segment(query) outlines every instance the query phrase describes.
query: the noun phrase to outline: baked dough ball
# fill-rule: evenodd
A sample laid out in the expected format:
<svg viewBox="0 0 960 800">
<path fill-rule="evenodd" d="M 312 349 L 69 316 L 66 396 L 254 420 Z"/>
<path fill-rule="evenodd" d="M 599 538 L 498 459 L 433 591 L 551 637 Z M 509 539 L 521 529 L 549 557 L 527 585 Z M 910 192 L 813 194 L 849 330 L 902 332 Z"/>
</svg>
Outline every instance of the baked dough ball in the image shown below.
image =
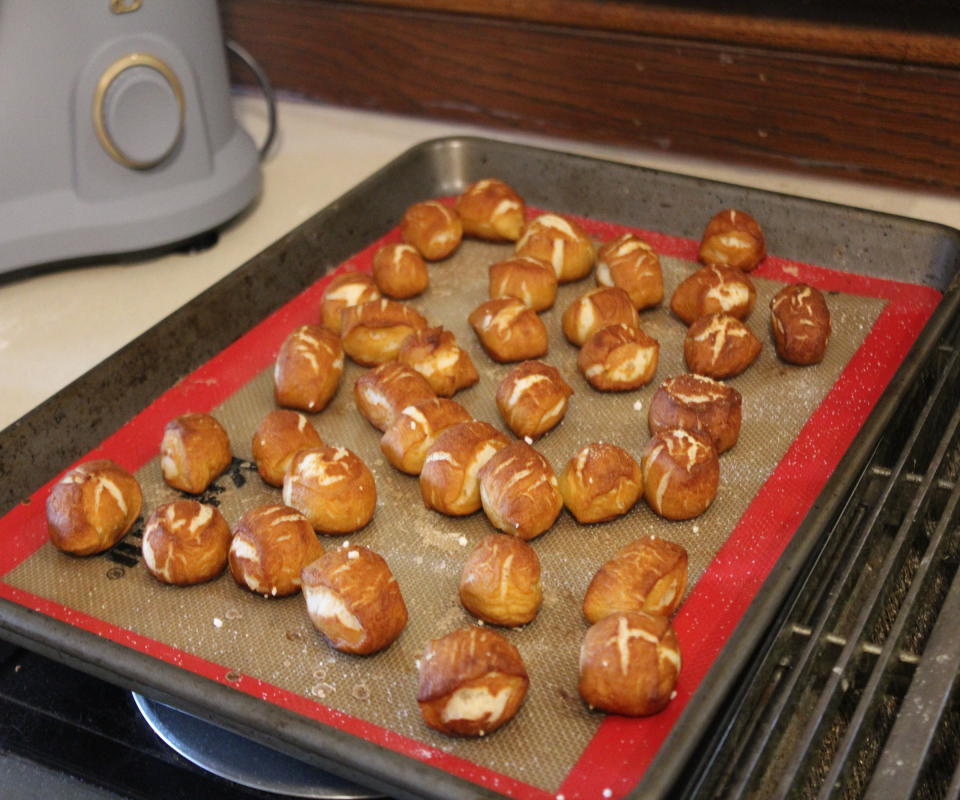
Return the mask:
<svg viewBox="0 0 960 800">
<path fill-rule="evenodd" d="M 372 519 L 376 505 L 376 487 L 372 474 L 364 462 L 350 450 L 340 447 L 323 446 L 297 452 L 293 458 L 284 479 L 282 492 L 283 502 L 303 514 L 317 532 L 331 535 L 346 534 L 362 528 Z"/>
<path fill-rule="evenodd" d="M 448 515 L 461 516 L 472 514 L 481 508 L 478 472 L 495 453 L 508 445 L 509 441 L 505 435 L 488 423 L 480 420 L 471 420 L 453 425 L 442 431 L 427 451 L 420 475 L 420 489 L 425 505 L 429 508 Z"/>
<path fill-rule="evenodd" d="M 382 650 L 395 641 L 407 623 L 408 613 L 398 584 L 385 560 L 372 550 L 361 546 L 350 546 L 331 550 L 305 567 L 302 572 L 302 586 L 308 614 L 312 623 L 324 636 L 332 647 L 343 652 L 364 655 Z"/>
<path fill-rule="evenodd" d="M 559 477 L 559 489 L 565 505 L 578 522 L 591 523 L 608 521 L 629 512 L 643 492 L 643 479 L 639 465 L 626 451 L 614 445 L 606 443 L 591 443 L 580 449 L 568 462 Z"/>
<path fill-rule="evenodd" d="M 664 293 L 662 269 L 658 255 L 649 243 L 632 233 L 627 233 L 601 246 L 597 254 L 596 281 L 599 286 L 614 286 L 624 290 L 637 310 L 654 307 L 662 302 Z"/>
<path fill-rule="evenodd" d="M 217 508 L 191 500 L 180 500 L 157 507 L 147 519 L 141 541 L 143 561 L 148 571 L 161 582 L 181 586 L 192 585 L 208 581 L 220 575 L 226 566 L 231 537 L 229 526 Z"/>
<path fill-rule="evenodd" d="M 276 410 L 266 415 L 257 427 L 252 439 L 252 455 L 260 475 L 265 482 L 276 487 L 282 486 L 284 475 L 294 454 L 299 450 L 318 447 L 323 445 L 321 438 L 313 426 L 303 414 L 289 410 Z"/>
<path fill-rule="evenodd" d="M 681 603 L 686 588 L 688 564 L 687 551 L 680 545 L 655 536 L 647 536 L 631 542 L 619 550 L 613 558 L 602 565 L 593 578 L 584 597 L 583 613 L 592 624 L 613 613 L 639 610 L 668 617 L 672 616 Z"/>
<path fill-rule="evenodd" d="M 531 621 L 536 615 L 542 603 L 542 589 L 540 581 L 540 562 L 535 550 L 524 541 L 508 534 L 492 533 L 484 537 L 470 553 L 462 571 L 459 587 L 459 593 L 462 604 L 470 613 L 488 623 L 510 627 L 521 626 Z"/>
<path fill-rule="evenodd" d="M 206 490 L 211 483 L 225 471 L 232 461 L 232 452 L 226 431 L 214 417 L 205 413 L 188 413 L 175 418 L 166 424 L 160 447 L 162 476 L 165 482 L 173 488 L 192 494 L 199 494 Z"/>
<path fill-rule="evenodd" d="M 715 498 L 719 483 L 719 459 L 711 441 L 706 435 L 681 429 L 672 429 L 654 434 L 645 447 L 641 459 L 645 498 L 651 509 L 659 515 L 672 520 L 683 520 L 695 517 L 707 510 Z"/>
<path fill-rule="evenodd" d="M 363 366 L 374 366 L 395 359 L 401 345 L 410 334 L 427 326 L 426 320 L 417 312 L 406 304 L 384 299 L 346 308 L 342 316 L 342 348 L 357 363 Z"/>
<path fill-rule="evenodd" d="M 831 318 L 825 299 L 818 289 L 804 284 L 795 284 L 782 288 L 771 301 L 771 326 L 777 354 L 783 360 L 796 365 L 808 365 L 818 363 L 823 359 L 831 332 Z"/>
<path fill-rule="evenodd" d="M 701 268 L 681 282 L 673 293 L 671 300 L 671 311 L 688 326 L 704 314 L 723 313 L 741 320 L 746 319 L 752 310 L 756 299 L 756 291 L 752 282 L 746 274 L 738 269 L 713 265 Z"/>
<path fill-rule="evenodd" d="M 434 199 L 417 203 L 409 207 L 402 218 L 400 227 L 403 240 L 414 247 L 426 259 L 430 261 L 440 260 L 450 255 L 460 244 L 463 233 L 462 222 L 457 212 Z"/>
<path fill-rule="evenodd" d="M 751 271 L 765 258 L 766 254 L 764 235 L 757 221 L 748 212 L 732 209 L 726 209 L 716 214 L 707 224 L 700 245 L 698 257 L 702 263 L 733 267 L 745 271 Z"/>
<path fill-rule="evenodd" d="M 589 273 L 595 261 L 595 251 L 593 243 L 588 234 L 573 220 L 554 214 L 544 214 L 535 218 L 528 223 L 516 246 L 516 255 L 533 257 L 546 261 L 552 265 L 560 284 L 580 280 Z"/>
<path fill-rule="evenodd" d="M 493 264 L 489 268 L 489 294 L 492 299 L 508 297 L 516 298 L 537 312 L 551 308 L 556 299 L 558 284 L 556 273 L 550 263 L 530 256 L 516 256 Z"/>
<path fill-rule="evenodd" d="M 135 523 L 142 506 L 142 493 L 136 478 L 111 460 L 104 459 L 85 462 L 67 472 L 52 489 L 46 500 L 45 507 L 48 531 L 52 544 L 62 551 L 82 556 L 103 552 L 119 542 Z"/>
<path fill-rule="evenodd" d="M 372 277 L 365 273 L 349 272 L 334 277 L 327 286 L 324 292 L 320 307 L 320 319 L 323 326 L 339 334 L 342 327 L 341 321 L 342 309 L 381 299 L 381 294 Z"/>
<path fill-rule="evenodd" d="M 556 368 L 541 361 L 524 361 L 511 369 L 500 382 L 496 394 L 496 403 L 502 418 L 513 433 L 519 437 L 538 438 L 561 422 L 566 412 L 569 398 L 573 391 Z"/>
<path fill-rule="evenodd" d="M 461 219 L 464 233 L 491 241 L 515 241 L 520 237 L 525 221 L 525 204 L 520 195 L 506 183 L 499 179 L 488 178 L 469 185 L 457 199 L 456 209 Z"/>
<path fill-rule="evenodd" d="M 524 699 L 529 681 L 523 661 L 517 648 L 500 634 L 490 629 L 471 627 L 456 630 L 447 635 L 429 642 L 419 664 L 419 686 L 417 698 L 424 721 L 432 728 L 449 735 L 480 736 L 491 733 L 510 720 L 517 712 Z"/>
<path fill-rule="evenodd" d="M 411 244 L 395 243 L 386 245 L 377 250 L 373 258 L 373 277 L 379 290 L 386 296 L 398 299 L 406 299 L 422 293 L 429 285 L 429 272 L 422 256 Z"/>
<path fill-rule="evenodd" d="M 327 328 L 313 325 L 304 325 L 291 332 L 280 346 L 274 369 L 275 400 L 280 406 L 314 412 L 323 410 L 337 390 L 343 369 L 343 352 L 338 334 Z"/>
<path fill-rule="evenodd" d="M 743 322 L 725 314 L 710 314 L 699 318 L 689 328 L 684 341 L 684 355 L 687 366 L 691 372 L 717 379 L 723 379 L 735 376 L 747 369 L 759 355 L 762 345 L 760 341 Z"/>
<path fill-rule="evenodd" d="M 450 397 L 460 390 L 478 383 L 479 376 L 468 353 L 457 344 L 454 334 L 441 327 L 423 328 L 412 334 L 402 343 L 397 357 L 399 362 L 409 365 L 426 379 L 433 391 L 439 396 Z"/>
<path fill-rule="evenodd" d="M 669 620 L 665 617 L 637 610 L 612 614 L 598 621 L 587 631 L 580 652 L 579 693 L 590 708 L 628 716 L 644 716 L 658 713 L 668 704 L 674 691 L 681 666 L 681 660 L 678 641 Z"/>
<path fill-rule="evenodd" d="M 734 388 L 705 376 L 692 374 L 683 374 L 667 379 L 655 392 L 650 403 L 648 413 L 648 425 L 651 434 L 675 428 L 680 428 L 705 434 L 711 439 L 718 453 L 722 453 L 733 447 L 737 441 L 741 427 L 742 411 L 742 399 L 740 393 Z"/>
<path fill-rule="evenodd" d="M 491 457 L 479 472 L 481 504 L 488 519 L 497 529 L 526 540 L 536 537 L 552 527 L 564 504 L 558 488 L 558 481 L 550 464 L 541 454 L 523 441 L 517 441 L 500 450 Z"/>
<path fill-rule="evenodd" d="M 322 555 L 323 549 L 310 523 L 301 513 L 286 505 L 272 504 L 255 508 L 244 514 L 235 526 L 232 540 L 229 545 L 229 569 L 237 584 L 263 596 L 288 596 L 300 591 L 302 568 Z"/>
<path fill-rule="evenodd" d="M 622 324 L 635 328 L 640 327 L 637 312 L 625 291 L 616 287 L 605 287 L 601 286 L 591 290 L 572 302 L 565 311 L 562 318 L 562 325 L 565 336 L 573 344 L 579 347 L 595 332 L 611 325 Z"/>
<path fill-rule="evenodd" d="M 381 430 L 385 430 L 396 418 L 405 407 L 423 402 L 433 398 L 435 394 L 427 380 L 410 366 L 394 361 L 390 361 L 366 372 L 357 379 L 354 385 L 354 399 L 360 413 L 373 425 Z"/>
<path fill-rule="evenodd" d="M 659 342 L 638 328 L 619 323 L 598 330 L 589 337 L 578 354 L 577 366 L 591 386 L 600 391 L 625 391 L 635 389 L 648 383 L 656 373 L 659 361 Z"/>
<path fill-rule="evenodd" d="M 516 298 L 499 298 L 486 301 L 469 314 L 468 321 L 475 331 L 486 353 L 495 361 L 503 363 L 535 358 L 545 355 L 548 349 L 548 335 L 544 323 L 534 311 Z"/>
<path fill-rule="evenodd" d="M 380 441 L 380 447 L 389 462 L 396 468 L 408 474 L 419 475 L 423 467 L 428 450 L 442 432 L 453 425 L 471 420 L 471 415 L 458 402 L 445 398 L 433 398 L 415 405 L 407 406 L 386 430 Z"/>
</svg>

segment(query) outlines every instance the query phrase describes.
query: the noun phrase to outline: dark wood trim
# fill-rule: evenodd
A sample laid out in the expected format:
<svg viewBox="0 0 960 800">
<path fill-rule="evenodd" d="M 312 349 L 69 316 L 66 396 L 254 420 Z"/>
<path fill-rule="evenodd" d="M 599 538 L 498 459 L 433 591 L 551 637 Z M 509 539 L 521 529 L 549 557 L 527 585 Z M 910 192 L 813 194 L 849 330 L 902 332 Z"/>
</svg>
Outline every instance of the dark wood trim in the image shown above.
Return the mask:
<svg viewBox="0 0 960 800">
<path fill-rule="evenodd" d="M 334 104 L 643 148 L 653 148 L 777 168 L 949 192 L 960 192 L 960 69 L 833 56 L 560 25 L 552 25 L 412 8 L 318 0 L 223 0 L 222 7 L 227 34 L 252 50 L 278 88 Z"/>
</svg>

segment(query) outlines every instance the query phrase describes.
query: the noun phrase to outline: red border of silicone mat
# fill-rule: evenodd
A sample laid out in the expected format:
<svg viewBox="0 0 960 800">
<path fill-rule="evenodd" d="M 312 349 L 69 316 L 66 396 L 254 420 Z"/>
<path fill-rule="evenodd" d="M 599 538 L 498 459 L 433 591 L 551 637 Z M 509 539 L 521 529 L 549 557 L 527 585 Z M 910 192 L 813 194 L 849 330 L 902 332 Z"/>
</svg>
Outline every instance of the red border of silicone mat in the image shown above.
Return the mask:
<svg viewBox="0 0 960 800">
<path fill-rule="evenodd" d="M 754 274 L 786 282 L 802 281 L 819 288 L 888 300 L 867 337 L 761 489 L 673 621 L 685 657 L 675 700 L 659 715 L 641 719 L 607 716 L 557 791 L 566 798 L 622 796 L 635 786 L 804 516 L 817 497 L 940 300 L 940 293 L 927 287 L 869 277 L 768 257 Z M 259 680 L 153 640 L 0 582 L 0 596 L 29 608 L 334 727 L 481 785 L 517 798 L 548 798 L 554 794 Z M 110 457 L 132 472 L 155 456 L 165 422 L 186 411 L 207 411 L 221 403 L 272 362 L 282 340 L 295 326 L 316 321 L 316 310 L 330 275 L 308 288 L 165 393 L 83 459 Z M 0 576 L 5 574 L 47 541 L 43 502 L 59 475 L 0 520 Z M 638 230 L 663 255 L 696 260 L 697 242 Z M 354 256 L 333 274 L 354 269 L 370 272 L 373 253 L 384 243 L 400 240 L 396 229 Z M 591 235 L 604 241 L 632 229 L 576 217 Z"/>
</svg>

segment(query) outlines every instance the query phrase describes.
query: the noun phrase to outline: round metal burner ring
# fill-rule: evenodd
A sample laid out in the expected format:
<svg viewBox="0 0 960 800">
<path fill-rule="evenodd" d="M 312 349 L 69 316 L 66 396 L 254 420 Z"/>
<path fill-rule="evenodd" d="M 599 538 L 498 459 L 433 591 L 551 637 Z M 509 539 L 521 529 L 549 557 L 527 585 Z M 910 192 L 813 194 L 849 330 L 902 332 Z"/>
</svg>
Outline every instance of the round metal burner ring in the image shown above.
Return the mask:
<svg viewBox="0 0 960 800">
<path fill-rule="evenodd" d="M 295 797 L 328 800 L 348 800 L 383 797 L 371 790 L 351 783 L 312 765 L 272 749 L 208 722 L 134 692 L 132 696 L 141 714 L 160 739 L 188 761 L 213 774 L 251 789 Z"/>
</svg>

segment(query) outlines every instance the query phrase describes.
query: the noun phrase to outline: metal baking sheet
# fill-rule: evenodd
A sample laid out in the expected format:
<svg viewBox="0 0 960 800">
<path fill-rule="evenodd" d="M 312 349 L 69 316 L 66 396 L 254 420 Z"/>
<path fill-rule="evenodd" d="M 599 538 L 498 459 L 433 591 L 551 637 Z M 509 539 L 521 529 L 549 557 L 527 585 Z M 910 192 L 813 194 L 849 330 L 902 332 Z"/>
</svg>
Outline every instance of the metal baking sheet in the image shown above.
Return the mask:
<svg viewBox="0 0 960 800">
<path fill-rule="evenodd" d="M 251 290 L 262 289 L 274 279 L 284 279 L 290 276 L 279 274 L 280 268 L 292 266 L 304 274 L 298 277 L 303 282 L 298 285 L 295 280 L 289 288 L 291 297 L 297 295 L 300 291 L 313 285 L 319 274 L 348 257 L 360 252 L 393 226 L 406 206 L 415 200 L 457 191 L 463 183 L 492 173 L 509 179 L 527 197 L 528 201 L 556 211 L 585 215 L 593 219 L 604 219 L 614 223 L 624 223 L 650 231 L 659 232 L 663 237 L 663 242 L 679 242 L 688 241 L 696 236 L 705 219 L 717 208 L 727 205 L 738 205 L 747 207 L 762 219 L 771 241 L 771 249 L 778 257 L 770 262 L 784 272 L 770 276 L 771 286 L 778 280 L 789 280 L 798 276 L 790 271 L 799 269 L 800 265 L 790 263 L 793 258 L 807 269 L 805 265 L 816 261 L 808 255 L 794 256 L 788 254 L 802 251 L 809 238 L 817 239 L 819 245 L 810 247 L 811 253 L 824 255 L 829 251 L 833 257 L 833 262 L 825 259 L 819 262 L 855 275 L 858 271 L 870 275 L 871 270 L 886 279 L 943 288 L 952 272 L 951 259 L 956 259 L 956 240 L 952 233 L 936 227 L 868 215 L 864 217 L 862 213 L 820 204 L 812 204 L 821 210 L 819 226 L 815 231 L 804 231 L 801 239 L 799 251 L 790 250 L 792 246 L 796 246 L 789 235 L 782 235 L 783 250 L 780 237 L 783 232 L 776 227 L 777 219 L 796 219 L 803 216 L 801 212 L 810 204 L 789 198 L 750 192 L 746 190 L 720 186 L 646 171 L 581 159 L 543 151 L 532 151 L 503 144 L 473 140 L 446 140 L 442 142 L 428 144 L 408 154 L 364 184 L 333 207 L 322 212 L 315 218 L 290 235 L 225 281 L 226 284 L 234 284 L 233 288 L 249 286 Z M 469 763 L 444 773 L 428 767 L 411 757 L 408 751 L 404 757 L 387 751 L 391 746 L 389 741 L 384 748 L 370 750 L 367 742 L 358 740 L 355 735 L 344 738 L 341 731 L 305 723 L 302 714 L 298 715 L 295 703 L 292 715 L 291 709 L 268 702 L 266 709 L 262 701 L 257 705 L 256 698 L 229 689 L 231 682 L 226 675 L 220 685 L 204 687 L 196 682 L 196 676 L 182 671 L 171 673 L 167 669 L 170 665 L 162 662 L 158 663 L 155 652 L 145 661 L 128 652 L 115 652 L 114 643 L 102 638 L 91 640 L 89 636 L 81 636 L 74 642 L 74 631 L 64 631 L 54 619 L 44 617 L 24 619 L 21 608 L 5 603 L 3 607 L 3 625 L 16 638 L 28 641 L 40 649 L 58 648 L 67 660 L 78 661 L 88 669 L 161 696 L 191 710 L 198 711 L 236 728 L 289 750 L 293 750 L 337 771 L 359 767 L 373 785 L 395 793 L 404 792 L 419 794 L 426 792 L 444 796 L 459 792 L 474 793 L 477 787 L 472 783 L 463 784 L 463 780 L 474 781 L 491 789 L 503 789 L 514 795 L 520 795 L 525 793 L 506 782 L 501 786 L 488 775 L 478 773 L 468 765 L 485 760 L 478 757 L 471 758 L 469 751 L 472 744 L 459 749 L 451 744 L 444 748 L 443 743 L 432 741 L 428 744 L 445 752 L 456 751 L 451 754 Z M 615 773 L 608 782 L 612 785 L 591 787 L 588 783 L 557 782 L 555 775 L 545 776 L 546 768 L 538 772 L 536 768 L 536 747 L 528 752 L 522 762 L 510 777 L 526 786 L 535 786 L 541 792 L 552 794 L 559 788 L 566 790 L 567 796 L 589 795 L 594 787 L 598 795 L 608 787 L 614 795 L 620 795 L 635 783 L 637 775 L 631 772 Z M 218 292 L 221 300 L 225 299 L 224 290 L 230 295 L 230 287 L 221 286 L 214 288 L 206 299 L 211 305 L 192 308 L 196 303 L 192 304 L 179 313 L 175 317 L 187 314 L 187 319 L 172 320 L 160 325 L 159 329 L 146 335 L 143 341 L 135 342 L 133 346 L 156 347 L 165 335 L 175 334 L 177 330 L 163 329 L 167 324 L 180 325 L 180 333 L 189 337 L 191 332 L 183 330 L 182 324 L 188 320 L 195 326 L 210 325 L 210 320 L 204 321 L 216 305 Z M 609 216 L 604 216 L 578 198 L 572 204 L 564 196 L 566 186 L 578 175 L 582 177 L 590 176 L 592 186 L 599 182 L 611 188 L 605 197 L 612 193 L 620 196 L 621 207 L 615 212 L 606 206 L 600 211 L 607 211 Z M 910 268 L 905 275 L 892 264 L 888 270 L 887 261 L 877 261 L 873 254 L 887 248 L 891 230 L 901 230 L 900 235 L 926 258 L 926 262 L 918 263 L 910 262 Z M 424 549 L 428 552 L 432 550 L 443 551 L 446 547 L 451 560 L 455 560 L 460 535 L 452 531 L 441 530 L 442 526 L 431 526 L 434 541 L 425 543 Z M 863 337 L 859 340 L 850 340 L 855 352 L 881 313 L 881 309 L 890 306 L 874 300 L 874 305 L 865 302 L 864 316 L 857 324 L 863 326 Z M 686 210 L 692 200 L 691 195 L 717 193 L 712 206 L 697 220 L 686 220 Z M 647 772 L 647 784 L 652 785 L 655 780 L 664 781 L 676 767 L 680 759 L 675 756 L 670 759 L 657 761 Z M 565 442 L 561 436 L 551 436 L 546 443 L 547 448 L 553 447 L 556 451 L 551 458 L 556 468 L 561 468 L 563 459 L 558 456 L 570 449 L 570 442 Z M 686 717 L 703 717 L 711 701 L 699 702 L 699 695 L 689 707 L 696 713 L 689 713 L 674 726 L 674 736 L 682 734 Z M 237 333 L 243 333 L 272 309 L 271 304 L 284 300 L 283 293 L 274 291 L 273 297 L 265 300 L 265 304 L 254 317 L 246 320 L 246 327 Z M 318 666 L 306 674 L 307 684 L 295 686 L 290 690 L 302 696 L 319 685 L 331 683 L 312 674 L 317 671 Z M 72 398 L 68 397 L 60 398 L 58 412 L 78 411 L 76 403 L 87 387 L 79 386 L 80 391 Z M 386 204 L 390 210 L 383 210 L 383 228 L 369 230 L 365 227 L 372 215 L 375 219 L 380 211 L 379 206 L 381 202 Z M 716 698 L 720 693 L 722 682 L 711 681 L 709 675 L 701 684 L 702 692 L 710 690 L 709 697 Z M 526 183 L 531 163 L 538 161 L 543 168 L 539 182 L 533 180 L 536 173 Z M 680 252 L 673 258 L 677 261 L 670 272 L 671 276 L 682 274 L 684 252 Z M 125 353 L 121 353 L 101 369 L 115 368 L 122 371 Z M 669 224 L 658 217 L 666 211 L 666 205 L 675 210 L 675 215 L 685 219 L 676 219 Z M 170 407 L 164 408 L 161 397 L 155 423 L 163 425 Z M 358 201 L 366 208 L 366 216 L 361 219 L 349 212 Z M 841 290 L 863 286 L 865 281 L 855 280 L 848 286 L 840 286 L 838 298 L 853 296 L 848 293 L 844 294 Z M 347 252 L 338 249 L 338 236 L 344 236 L 350 243 L 347 247 L 355 245 L 354 249 Z M 828 228 L 834 237 L 829 248 L 815 235 L 818 231 L 822 238 Z M 191 656 L 209 662 L 209 652 L 200 657 L 196 652 L 197 648 L 189 646 L 183 649 Z M 252 691 L 248 683 L 240 688 L 254 695 L 270 693 L 261 686 L 252 687 L 258 691 Z M 736 657 L 728 656 L 723 662 L 724 669 L 728 671 L 736 667 Z M 754 636 L 759 635 L 762 625 L 758 622 L 752 622 L 748 629 L 748 634 Z M 458 338 L 467 345 L 472 342 L 470 332 L 457 330 Z M 238 669 L 235 674 L 239 676 L 256 678 L 255 669 Z M 62 463 L 52 472 L 38 476 L 42 484 L 44 476 L 49 479 L 70 462 L 69 456 L 66 463 Z M 281 312 L 278 330 L 292 322 L 292 317 Z M 187 354 L 183 353 L 182 369 L 187 370 L 201 362 L 191 363 Z M 896 363 L 877 366 L 881 369 L 885 367 L 890 371 L 880 377 L 884 384 L 889 377 Z M 774 576 L 781 576 L 790 569 L 790 563 L 782 562 Z M 838 369 L 849 363 L 852 353 L 847 353 L 839 358 Z M 471 406 L 469 400 L 465 402 L 476 415 L 496 421 L 489 413 L 482 414 Z M 624 195 L 623 188 L 626 184 L 628 174 L 634 182 L 632 190 Z M 533 184 L 547 182 L 552 172 L 557 185 L 545 187 Z M 702 572 L 713 553 L 700 559 L 698 571 Z M 562 535 L 551 532 L 545 542 L 562 541 Z M 853 243 L 836 232 L 844 232 L 848 227 L 852 230 Z M 530 625 L 530 631 L 525 631 L 520 635 L 532 639 L 535 635 L 535 625 Z M 683 747 L 689 748 L 689 742 L 693 740 L 696 728 L 693 733 L 687 732 Z M 529 166 L 522 174 L 516 172 L 517 165 L 521 160 Z M 45 409 L 41 408 L 27 419 L 38 417 L 37 422 L 41 421 Z M 9 441 L 9 436 L 18 434 L 15 429 L 3 434 L 4 445 Z M 486 253 L 474 253 L 474 257 L 482 262 L 491 255 Z M 172 381 L 153 387 L 157 391 L 161 391 L 171 385 Z M 189 394 L 192 384 L 188 381 L 179 387 Z M 580 386 L 578 395 L 589 397 L 589 390 Z M 363 241 L 351 238 L 359 227 L 363 231 L 359 234 Z M 404 703 L 406 698 L 389 698 L 390 703 Z M 777 598 L 761 596 L 765 606 Z M 415 728 L 402 731 L 403 735 L 418 734 Z M 637 435 L 635 450 L 642 444 L 643 435 Z M 367 432 L 375 452 L 376 438 Z M 86 608 L 83 613 L 95 615 L 95 608 Z M 585 188 L 582 194 L 588 197 L 592 194 L 591 188 Z M 327 438 L 336 442 L 336 435 L 324 432 Z M 425 171 L 430 180 L 426 185 L 422 185 Z M 482 356 L 478 355 L 474 357 L 478 364 L 484 363 Z M 620 417 L 631 409 L 624 408 L 617 412 Z M 694 232 L 677 234 L 677 230 L 687 230 L 692 228 Z M 96 440 L 87 444 L 87 450 L 100 442 Z M 151 641 L 157 641 L 156 632 L 147 638 Z M 659 377 L 665 377 L 672 372 L 660 371 Z M 665 198 L 669 194 L 675 198 L 669 204 Z M 302 264 L 300 260 L 307 260 L 314 256 L 310 264 Z M 416 162 L 420 169 L 411 169 L 411 162 Z M 416 714 L 415 704 L 410 703 L 411 713 Z M 267 688 L 274 686 L 275 682 L 265 681 Z M 823 221 L 829 219 L 832 227 L 825 226 Z M 582 632 L 578 630 L 573 638 L 577 640 Z M 248 413 L 257 414 L 261 411 L 248 409 Z M 565 303 L 562 299 L 558 306 L 561 311 Z M 884 231 L 881 236 L 877 231 L 878 225 Z M 81 457 L 86 450 L 82 450 L 74 458 Z M 723 192 L 731 193 L 731 198 L 724 197 Z M 97 379 L 95 375 L 88 378 L 95 383 Z M 238 678 L 233 678 L 232 685 L 238 684 Z M 928 311 L 930 298 L 928 294 L 926 307 Z M 459 567 L 454 566 L 453 573 L 459 572 Z M 431 758 L 424 758 L 425 762 L 436 761 Z M 554 632 L 556 638 L 562 638 L 560 633 Z M 117 420 L 122 422 L 132 414 L 127 417 L 121 417 Z M 405 178 L 410 185 L 400 183 Z M 576 293 L 586 287 L 571 290 Z M 227 343 L 221 339 L 220 348 Z M 575 653 L 577 641 L 571 649 Z M 412 672 L 412 662 L 415 652 L 410 657 Z M 710 683 L 718 684 L 711 690 Z M 435 269 L 444 270 L 444 264 Z M 444 318 L 449 327 L 455 327 Z M 763 304 L 758 304 L 758 310 L 763 308 Z M 412 517 L 418 517 L 418 512 L 414 512 Z M 419 739 L 429 738 L 420 734 Z M 315 257 L 315 253 L 320 255 L 319 261 Z M 442 289 L 439 281 L 436 289 Z M 253 707 L 249 703 L 250 699 L 254 701 Z M 873 236 L 864 235 L 873 231 Z M 837 264 L 838 260 L 843 262 L 842 266 Z M 572 426 L 567 426 L 566 430 L 572 430 Z M 488 750 L 496 749 L 493 744 Z M 245 385 L 241 379 L 238 385 Z M 854 395 L 858 394 L 854 385 Z M 409 675 L 404 679 L 409 683 Z M 507 732 L 512 728 L 508 727 L 503 733 Z M 217 319 L 225 318 L 218 314 Z M 232 380 L 228 374 L 225 379 Z M 899 264 L 904 265 L 901 257 Z M 689 259 L 689 250 L 685 253 Z M 519 730 L 521 726 L 512 726 Z M 134 409 L 134 414 L 141 409 Z M 750 452 L 745 447 L 743 452 Z M 554 335 L 553 342 L 558 341 Z M 101 380 L 107 376 L 100 375 Z M 88 380 L 83 378 L 81 384 Z M 391 728 L 400 727 L 394 724 Z M 621 170 L 627 171 L 619 175 Z M 907 317 L 911 313 L 908 308 Z M 121 623 L 120 628 L 126 630 Z M 73 608 L 79 604 L 73 603 Z M 778 216 L 785 213 L 785 217 Z M 748 641 L 749 636 L 743 640 Z M 534 699 L 532 694 L 530 702 Z"/>
</svg>

